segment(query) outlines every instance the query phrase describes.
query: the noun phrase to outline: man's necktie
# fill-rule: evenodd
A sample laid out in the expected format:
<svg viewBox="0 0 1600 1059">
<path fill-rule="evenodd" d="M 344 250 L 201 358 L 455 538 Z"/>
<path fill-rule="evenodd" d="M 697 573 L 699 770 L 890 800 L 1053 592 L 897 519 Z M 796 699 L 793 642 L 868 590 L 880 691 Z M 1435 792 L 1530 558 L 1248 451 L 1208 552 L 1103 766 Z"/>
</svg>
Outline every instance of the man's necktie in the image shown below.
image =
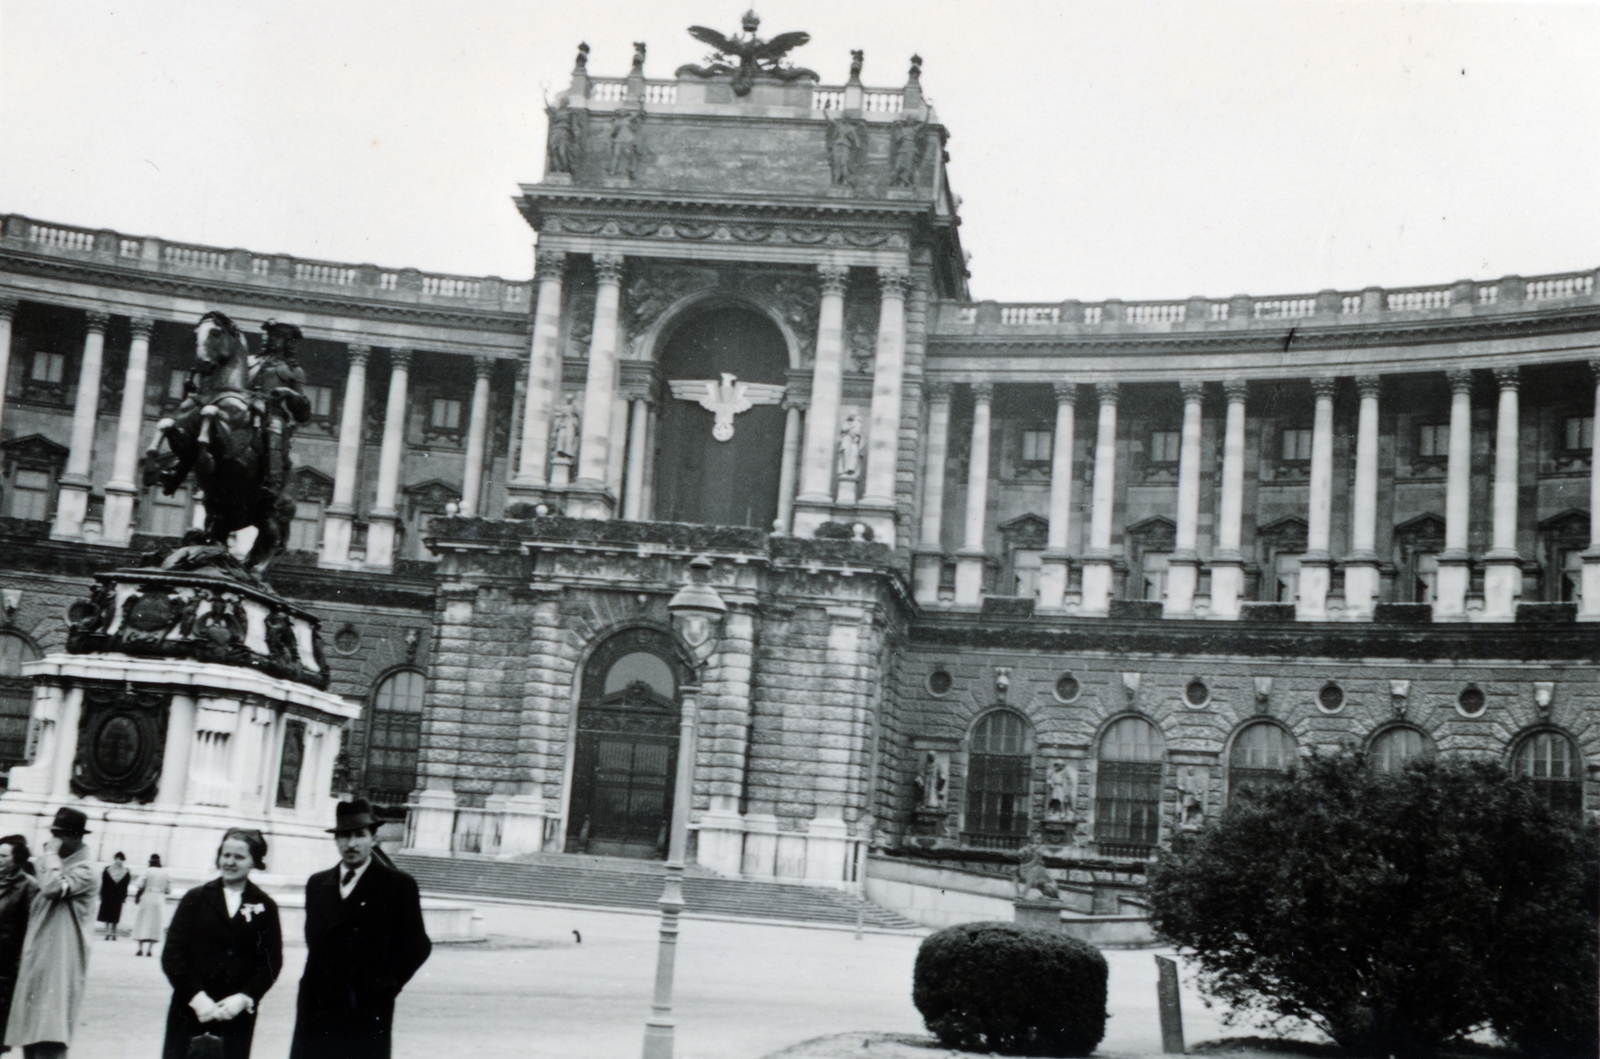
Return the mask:
<svg viewBox="0 0 1600 1059">
<path fill-rule="evenodd" d="M 343 887 L 349 887 L 355 879 L 357 873 L 355 869 L 348 869 L 343 877 L 342 884 Z"/>
</svg>

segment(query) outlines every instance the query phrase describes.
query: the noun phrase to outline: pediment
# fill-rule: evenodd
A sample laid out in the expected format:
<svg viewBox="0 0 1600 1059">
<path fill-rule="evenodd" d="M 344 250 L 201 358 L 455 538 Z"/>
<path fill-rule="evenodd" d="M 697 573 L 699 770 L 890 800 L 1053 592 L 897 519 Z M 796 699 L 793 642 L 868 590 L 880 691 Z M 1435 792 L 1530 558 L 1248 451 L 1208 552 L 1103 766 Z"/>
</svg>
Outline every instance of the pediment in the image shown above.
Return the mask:
<svg viewBox="0 0 1600 1059">
<path fill-rule="evenodd" d="M 0 443 L 0 448 L 4 448 L 8 460 L 20 464 L 50 467 L 57 467 L 64 464 L 69 452 L 69 448 L 39 434 L 31 434 Z"/>
<path fill-rule="evenodd" d="M 1044 547 L 1048 536 L 1048 520 L 1038 514 L 1029 512 L 1000 524 L 997 528 L 1008 545 L 1015 547 Z"/>
<path fill-rule="evenodd" d="M 1156 515 L 1148 517 L 1127 527 L 1124 534 L 1128 539 L 1137 543 L 1146 551 L 1164 552 L 1173 550 L 1176 545 L 1176 522 L 1168 517 Z"/>
</svg>

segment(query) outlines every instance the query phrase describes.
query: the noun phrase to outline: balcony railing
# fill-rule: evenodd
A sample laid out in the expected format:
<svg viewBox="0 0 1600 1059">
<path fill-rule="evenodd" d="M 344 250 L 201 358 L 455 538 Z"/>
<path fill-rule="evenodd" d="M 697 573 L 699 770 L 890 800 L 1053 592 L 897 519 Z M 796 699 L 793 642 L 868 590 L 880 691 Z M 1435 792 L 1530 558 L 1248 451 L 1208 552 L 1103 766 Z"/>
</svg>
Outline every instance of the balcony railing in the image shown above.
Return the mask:
<svg viewBox="0 0 1600 1059">
<path fill-rule="evenodd" d="M 531 283 L 498 278 L 427 273 L 412 269 L 382 269 L 377 266 L 259 254 L 245 250 L 203 246 L 40 222 L 16 215 L 4 215 L 0 246 L 72 259 L 93 260 L 119 268 L 145 272 L 189 274 L 225 282 L 238 282 L 250 286 L 282 286 L 304 290 L 339 289 L 347 296 L 372 297 L 390 301 L 426 299 L 493 311 L 524 313 L 529 310 Z"/>
</svg>

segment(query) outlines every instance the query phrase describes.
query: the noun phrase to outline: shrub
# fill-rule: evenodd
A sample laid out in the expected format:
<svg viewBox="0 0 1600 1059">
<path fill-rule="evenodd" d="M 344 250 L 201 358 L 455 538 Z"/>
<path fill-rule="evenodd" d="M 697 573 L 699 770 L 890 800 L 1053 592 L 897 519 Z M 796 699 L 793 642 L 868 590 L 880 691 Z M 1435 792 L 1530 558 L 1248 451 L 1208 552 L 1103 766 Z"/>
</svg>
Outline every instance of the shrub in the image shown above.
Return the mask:
<svg viewBox="0 0 1600 1059">
<path fill-rule="evenodd" d="M 1597 912 L 1595 832 L 1575 815 L 1551 809 L 1527 780 L 1515 780 L 1495 764 L 1466 761 L 1415 763 L 1397 775 L 1379 775 L 1357 753 L 1304 761 L 1284 785 L 1237 794 L 1219 820 L 1198 835 L 1181 837 L 1151 878 L 1148 893 L 1154 927 L 1163 938 L 1194 951 L 1203 988 L 1237 1010 L 1312 1021 L 1349 1050 L 1382 1055 L 1423 1055 L 1486 1024 L 1532 1055 L 1595 1054 Z"/>
<path fill-rule="evenodd" d="M 1038 1056 L 1086 1056 L 1104 1038 L 1108 967 L 1102 955 L 1087 943 L 1057 933 L 999 922 L 961 924 L 936 932 L 923 941 L 915 961 L 913 999 L 928 1028 L 945 1046 L 963 1050 Z"/>
</svg>

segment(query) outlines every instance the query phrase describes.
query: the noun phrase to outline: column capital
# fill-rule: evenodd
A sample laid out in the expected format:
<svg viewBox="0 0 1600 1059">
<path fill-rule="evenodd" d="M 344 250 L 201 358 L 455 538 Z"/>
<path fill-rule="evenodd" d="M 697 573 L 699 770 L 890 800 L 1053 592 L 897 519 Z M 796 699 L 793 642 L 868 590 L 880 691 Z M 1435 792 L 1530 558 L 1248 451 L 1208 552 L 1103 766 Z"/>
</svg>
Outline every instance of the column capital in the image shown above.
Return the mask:
<svg viewBox="0 0 1600 1059">
<path fill-rule="evenodd" d="M 408 348 L 391 348 L 390 353 L 390 359 L 392 370 L 408 370 L 415 351 Z"/>
<path fill-rule="evenodd" d="M 904 298 L 911 283 L 911 277 L 906 269 L 883 267 L 877 269 L 881 296 L 885 298 Z"/>
<path fill-rule="evenodd" d="M 364 366 L 370 357 L 372 349 L 370 345 L 362 343 L 349 343 L 346 347 L 347 358 L 350 367 Z"/>
<path fill-rule="evenodd" d="M 1108 405 L 1116 406 L 1119 399 L 1119 384 L 1115 382 L 1099 382 L 1094 385 L 1098 400 L 1102 406 Z"/>
<path fill-rule="evenodd" d="M 849 270 L 847 266 L 825 264 L 817 266 L 823 294 L 843 295 L 848 279 Z"/>
<path fill-rule="evenodd" d="M 949 401 L 952 389 L 952 385 L 949 381 L 941 379 L 925 381 L 923 388 L 929 400 L 940 400 Z"/>
<path fill-rule="evenodd" d="M 1225 396 L 1230 403 L 1243 403 L 1247 400 L 1248 388 L 1248 383 L 1246 379 L 1234 378 L 1225 380 L 1223 384 Z"/>
<path fill-rule="evenodd" d="M 1311 378 L 1310 383 L 1315 400 L 1331 400 L 1337 391 L 1339 378 L 1330 376 L 1319 376 Z"/>
<path fill-rule="evenodd" d="M 1186 403 L 1199 402 L 1203 399 L 1204 387 L 1204 382 L 1197 380 L 1184 380 L 1179 383 L 1181 395 Z"/>
<path fill-rule="evenodd" d="M 1371 397 L 1375 398 L 1379 396 L 1381 385 L 1381 376 L 1368 374 L 1356 376 L 1355 381 L 1359 395 L 1363 398 Z"/>
<path fill-rule="evenodd" d="M 537 280 L 562 280 L 567 264 L 567 255 L 565 251 L 549 250 L 539 250 L 536 254 L 536 269 L 535 276 Z"/>
<path fill-rule="evenodd" d="M 19 303 L 18 299 L 13 297 L 0 297 L 0 320 L 9 320 L 13 319 Z"/>
<path fill-rule="evenodd" d="M 593 263 L 598 284 L 620 285 L 625 261 L 624 256 L 619 254 L 594 254 Z"/>
<path fill-rule="evenodd" d="M 781 406 L 786 412 L 792 410 L 803 412 L 807 410 L 809 402 L 807 397 L 798 395 L 787 395 L 783 398 Z"/>
<path fill-rule="evenodd" d="M 133 338 L 149 338 L 153 330 L 153 320 L 149 318 L 139 317 L 130 318 L 130 328 Z"/>
<path fill-rule="evenodd" d="M 975 401 L 979 401 L 988 402 L 992 400 L 994 392 L 994 383 L 988 381 L 969 383 Z"/>
<path fill-rule="evenodd" d="M 1492 370 L 1498 387 L 1502 391 L 1519 389 L 1520 383 L 1520 368 L 1513 366 L 1508 367 L 1499 367 Z"/>
<path fill-rule="evenodd" d="M 473 356 L 474 375 L 476 379 L 489 379 L 492 375 L 496 358 L 485 356 Z"/>
<path fill-rule="evenodd" d="M 1470 369 L 1462 368 L 1457 368 L 1446 371 L 1446 377 L 1453 393 L 1470 393 L 1472 382 L 1472 373 Z"/>
<path fill-rule="evenodd" d="M 109 321 L 109 314 L 98 310 L 86 310 L 85 315 L 88 332 L 98 332 L 103 333 L 107 328 Z"/>
<path fill-rule="evenodd" d="M 1057 380 L 1052 383 L 1053 390 L 1057 405 L 1075 405 L 1077 397 L 1078 384 L 1073 381 Z"/>
</svg>

